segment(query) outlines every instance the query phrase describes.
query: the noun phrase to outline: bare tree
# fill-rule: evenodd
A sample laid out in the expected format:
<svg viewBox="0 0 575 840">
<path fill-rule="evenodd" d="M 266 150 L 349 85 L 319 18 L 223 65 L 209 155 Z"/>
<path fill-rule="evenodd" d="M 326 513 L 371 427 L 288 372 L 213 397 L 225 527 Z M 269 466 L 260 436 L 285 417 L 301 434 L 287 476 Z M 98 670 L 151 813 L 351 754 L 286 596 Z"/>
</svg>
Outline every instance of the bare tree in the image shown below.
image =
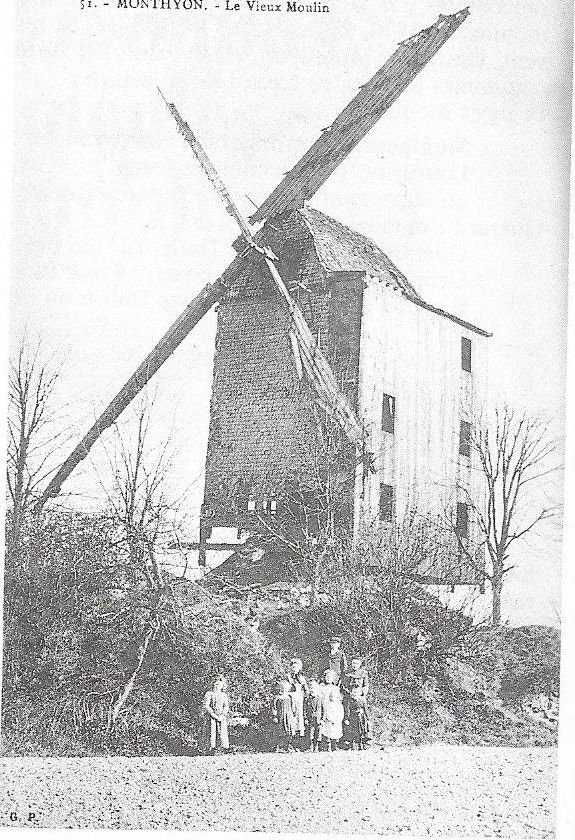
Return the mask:
<svg viewBox="0 0 575 840">
<path fill-rule="evenodd" d="M 459 488 L 477 526 L 489 560 L 488 569 L 471 550 L 460 523 L 452 520 L 451 525 L 461 551 L 467 559 L 491 584 L 492 606 L 492 623 L 495 627 L 501 623 L 501 599 L 505 578 L 514 567 L 510 560 L 510 552 L 517 542 L 525 537 L 544 521 L 558 514 L 558 506 L 550 501 L 546 493 L 545 479 L 557 470 L 558 442 L 550 435 L 548 426 L 542 418 L 504 405 L 496 408 L 491 419 L 484 415 L 469 419 L 469 438 L 470 456 L 480 472 L 485 493 L 476 494 L 469 486 L 462 484 Z"/>
<path fill-rule="evenodd" d="M 10 361 L 9 376 L 7 471 L 7 482 L 10 510 L 8 530 L 15 546 L 19 544 L 23 521 L 48 478 L 55 468 L 53 458 L 63 442 L 64 433 L 56 413 L 54 394 L 61 370 L 61 364 L 51 358 L 47 358 L 39 341 L 33 346 L 24 337 L 14 358 Z"/>
<path fill-rule="evenodd" d="M 294 475 L 281 489 L 281 501 L 274 516 L 257 514 L 259 528 L 256 541 L 276 551 L 282 547 L 294 559 L 295 570 L 311 584 L 311 603 L 325 588 L 326 574 L 335 577 L 330 589 L 337 589 L 337 578 L 347 581 L 346 563 L 350 567 L 352 555 L 356 572 L 361 576 L 367 572 L 374 556 L 379 556 L 378 573 L 400 587 L 407 581 L 421 583 L 462 576 L 463 564 L 456 543 L 446 531 L 441 518 L 419 510 L 408 510 L 398 519 L 382 524 L 377 514 L 371 522 L 366 522 L 353 538 L 353 509 L 359 471 L 365 477 L 376 468 L 372 456 L 359 454 L 352 450 L 336 428 L 317 412 L 318 439 L 309 453 L 307 468 Z"/>
<path fill-rule="evenodd" d="M 151 407 L 144 400 L 135 415 L 135 431 L 131 434 L 121 431 L 116 425 L 109 459 L 111 470 L 111 480 L 103 484 L 108 499 L 108 515 L 116 534 L 116 545 L 125 551 L 127 562 L 140 581 L 139 589 L 131 593 L 135 612 L 142 616 L 141 638 L 134 659 L 134 665 L 114 700 L 110 709 L 109 728 L 113 728 L 133 689 L 147 656 L 163 626 L 163 615 L 171 610 L 170 589 L 158 559 L 158 542 L 177 528 L 178 502 L 171 496 L 168 486 L 171 463 L 172 442 L 170 436 L 164 437 L 160 445 L 154 449 L 151 442 L 150 425 Z"/>
<path fill-rule="evenodd" d="M 320 410 L 316 409 L 317 436 L 308 450 L 306 469 L 295 472 L 276 490 L 280 500 L 273 514 L 268 509 L 267 514 L 256 513 L 257 524 L 253 539 L 265 549 L 283 553 L 292 565 L 294 574 L 310 582 L 312 590 L 311 601 L 315 601 L 319 591 L 323 566 L 331 564 L 329 559 L 351 550 L 354 484 L 358 460 L 354 450 L 336 427 Z"/>
</svg>

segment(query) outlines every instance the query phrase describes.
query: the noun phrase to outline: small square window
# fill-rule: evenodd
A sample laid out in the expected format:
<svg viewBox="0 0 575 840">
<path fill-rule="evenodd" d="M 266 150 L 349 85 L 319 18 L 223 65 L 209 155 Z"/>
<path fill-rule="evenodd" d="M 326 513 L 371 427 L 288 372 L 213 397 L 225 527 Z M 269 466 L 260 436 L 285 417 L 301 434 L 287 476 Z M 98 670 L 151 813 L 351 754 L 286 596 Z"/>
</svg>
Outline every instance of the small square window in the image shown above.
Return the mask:
<svg viewBox="0 0 575 840">
<path fill-rule="evenodd" d="M 394 509 L 395 503 L 393 486 L 385 484 L 380 484 L 380 518 L 382 522 L 392 522 L 394 515 Z"/>
<path fill-rule="evenodd" d="M 471 340 L 466 337 L 461 337 L 461 366 L 464 371 L 471 372 L 471 363 L 472 349 Z"/>
<path fill-rule="evenodd" d="M 471 424 L 466 421 L 461 421 L 460 425 L 459 448 L 459 453 L 467 457 L 470 457 L 471 449 Z"/>
<path fill-rule="evenodd" d="M 457 503 L 456 531 L 460 538 L 465 539 L 469 538 L 469 506 L 464 503 Z"/>
<path fill-rule="evenodd" d="M 395 412 L 396 408 L 395 404 L 396 402 L 394 397 L 388 394 L 383 394 L 382 411 L 382 426 L 383 430 L 393 434 L 395 431 Z"/>
</svg>

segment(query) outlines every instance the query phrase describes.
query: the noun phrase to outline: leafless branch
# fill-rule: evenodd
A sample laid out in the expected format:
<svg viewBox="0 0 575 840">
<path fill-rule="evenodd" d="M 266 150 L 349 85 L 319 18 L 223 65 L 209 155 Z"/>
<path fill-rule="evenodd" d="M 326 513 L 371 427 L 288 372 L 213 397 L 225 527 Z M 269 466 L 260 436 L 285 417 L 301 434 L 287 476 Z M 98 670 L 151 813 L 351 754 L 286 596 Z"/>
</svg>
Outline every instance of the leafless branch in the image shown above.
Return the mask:
<svg viewBox="0 0 575 840">
<path fill-rule="evenodd" d="M 473 513 L 473 518 L 489 557 L 491 570 L 484 575 L 492 585 L 492 619 L 494 624 L 499 624 L 501 619 L 501 595 L 504 577 L 514 567 L 506 564 L 509 550 L 515 542 L 527 536 L 542 522 L 555 516 L 558 508 L 541 502 L 542 481 L 561 468 L 557 461 L 559 442 L 551 437 L 547 423 L 541 417 L 503 405 L 495 408 L 492 418 L 480 414 L 468 418 L 471 425 L 471 459 L 483 478 L 482 489 L 477 496 L 475 490 L 463 483 L 456 489 Z M 459 539 L 461 550 L 466 548 Z M 531 493 L 525 492 L 528 485 Z"/>
</svg>

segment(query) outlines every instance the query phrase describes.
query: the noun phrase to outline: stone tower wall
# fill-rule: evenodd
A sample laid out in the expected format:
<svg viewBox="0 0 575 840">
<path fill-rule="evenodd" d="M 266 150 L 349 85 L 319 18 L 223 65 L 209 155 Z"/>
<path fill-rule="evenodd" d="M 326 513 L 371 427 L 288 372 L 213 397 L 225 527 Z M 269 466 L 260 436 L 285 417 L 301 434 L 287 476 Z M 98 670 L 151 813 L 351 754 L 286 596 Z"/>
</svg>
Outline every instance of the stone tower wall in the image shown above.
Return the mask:
<svg viewBox="0 0 575 840">
<path fill-rule="evenodd" d="M 259 504 L 264 497 L 281 499 L 281 487 L 295 474 L 304 476 L 316 459 L 319 445 L 318 426 L 321 418 L 306 380 L 298 377 L 289 335 L 290 319 L 284 305 L 270 281 L 265 267 L 257 257 L 247 256 L 245 270 L 237 279 L 225 300 L 219 305 L 205 482 L 203 536 L 209 535 L 210 527 L 236 527 L 249 529 L 251 518 L 247 510 L 247 500 L 251 494 Z M 363 275 L 357 272 L 330 273 L 320 264 L 310 234 L 297 218 L 291 217 L 273 235 L 272 248 L 279 258 L 279 269 L 329 360 L 341 385 L 356 404 L 357 394 Z"/>
</svg>

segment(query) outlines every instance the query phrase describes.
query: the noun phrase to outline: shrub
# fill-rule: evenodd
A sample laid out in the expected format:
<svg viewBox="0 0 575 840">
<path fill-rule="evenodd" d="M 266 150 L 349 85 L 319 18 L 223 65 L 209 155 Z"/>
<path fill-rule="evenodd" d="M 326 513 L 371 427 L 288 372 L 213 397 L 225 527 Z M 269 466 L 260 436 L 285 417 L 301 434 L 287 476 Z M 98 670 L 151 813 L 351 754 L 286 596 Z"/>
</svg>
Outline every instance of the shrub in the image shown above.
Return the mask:
<svg viewBox="0 0 575 840">
<path fill-rule="evenodd" d="M 232 703 L 243 714 L 256 714 L 265 702 L 266 682 L 274 676 L 276 663 L 265 654 L 263 639 L 247 627 L 234 604 L 184 580 L 169 579 L 159 595 L 147 585 L 145 570 L 131 562 L 106 517 L 54 512 L 27 524 L 18 550 L 8 545 L 5 573 L 3 719 L 9 739 L 41 743 L 42 749 L 69 750 L 75 755 L 92 748 L 103 750 L 143 749 L 157 752 L 159 732 L 168 732 L 184 746 L 192 747 L 198 741 L 199 709 L 203 694 L 219 671 L 228 678 Z M 113 733 L 109 731 L 112 706 L 136 668 L 139 651 L 153 621 L 156 628 L 134 682 L 134 689 L 117 717 Z"/>
<path fill-rule="evenodd" d="M 499 695 L 508 702 L 516 702 L 526 697 L 540 694 L 551 695 L 558 694 L 560 679 L 560 632 L 554 628 L 534 625 L 521 627 L 493 627 L 479 628 L 467 637 L 460 656 L 466 660 L 472 662 L 488 679 L 497 683 Z"/>
</svg>

